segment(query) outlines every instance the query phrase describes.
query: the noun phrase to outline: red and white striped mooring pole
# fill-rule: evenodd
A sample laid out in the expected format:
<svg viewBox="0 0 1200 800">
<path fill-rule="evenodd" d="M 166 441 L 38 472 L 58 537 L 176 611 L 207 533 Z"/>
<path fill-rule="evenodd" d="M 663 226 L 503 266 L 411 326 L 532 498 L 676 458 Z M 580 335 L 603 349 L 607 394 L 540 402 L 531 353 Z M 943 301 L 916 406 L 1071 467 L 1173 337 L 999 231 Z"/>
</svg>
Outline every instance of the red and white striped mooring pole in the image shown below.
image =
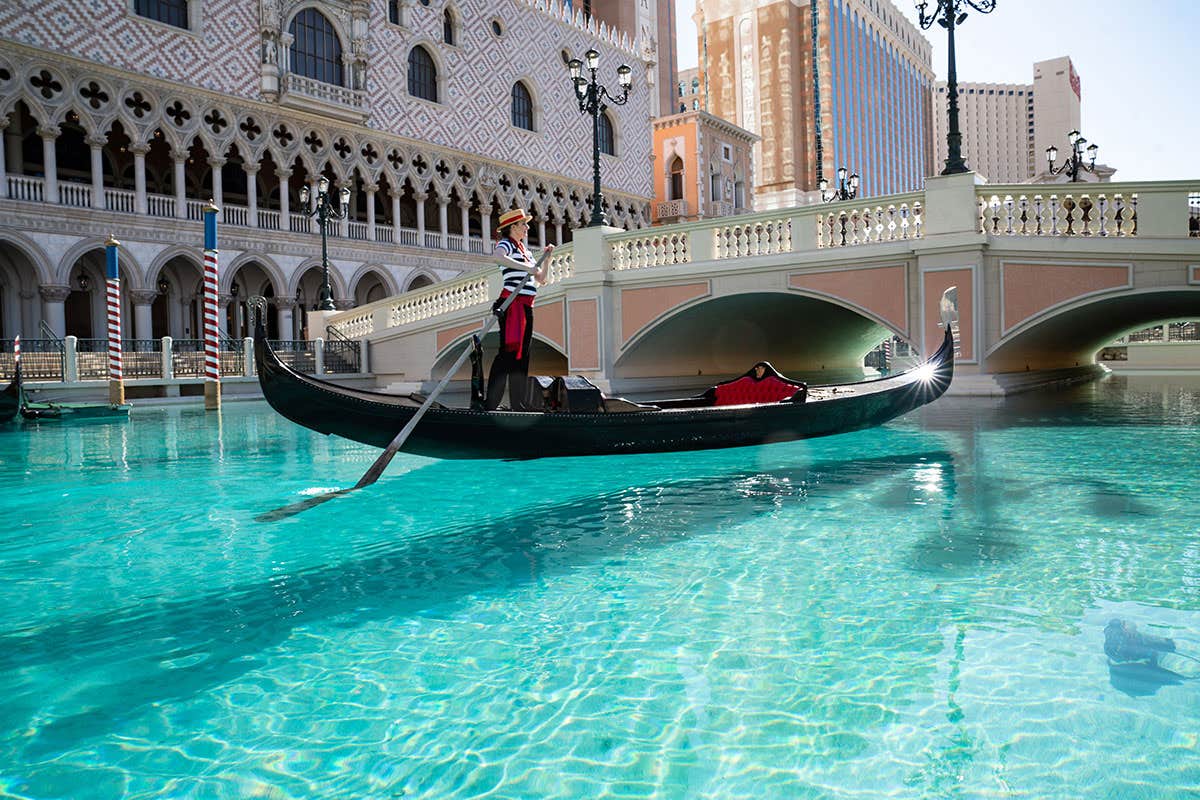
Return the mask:
<svg viewBox="0 0 1200 800">
<path fill-rule="evenodd" d="M 205 410 L 220 410 L 221 404 L 218 311 L 218 281 L 217 216 L 219 210 L 211 200 L 204 209 L 204 287 L 203 310 L 205 357 Z"/>
<path fill-rule="evenodd" d="M 121 305 L 118 253 L 119 241 L 111 236 L 106 242 L 106 292 L 109 369 L 109 403 L 119 405 L 125 403 L 122 363 Z"/>
</svg>

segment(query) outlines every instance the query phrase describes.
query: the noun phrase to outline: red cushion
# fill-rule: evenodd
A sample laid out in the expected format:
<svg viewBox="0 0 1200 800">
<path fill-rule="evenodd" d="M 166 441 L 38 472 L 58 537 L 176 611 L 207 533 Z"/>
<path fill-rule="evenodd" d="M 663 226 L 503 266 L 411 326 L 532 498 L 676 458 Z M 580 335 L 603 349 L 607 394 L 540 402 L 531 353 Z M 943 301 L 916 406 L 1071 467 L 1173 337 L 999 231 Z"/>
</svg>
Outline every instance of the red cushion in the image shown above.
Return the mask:
<svg viewBox="0 0 1200 800">
<path fill-rule="evenodd" d="M 758 381 L 746 375 L 738 379 L 715 387 L 715 406 L 771 403 L 784 400 L 795 394 L 801 387 L 782 380 L 774 376 L 768 376 Z"/>
</svg>

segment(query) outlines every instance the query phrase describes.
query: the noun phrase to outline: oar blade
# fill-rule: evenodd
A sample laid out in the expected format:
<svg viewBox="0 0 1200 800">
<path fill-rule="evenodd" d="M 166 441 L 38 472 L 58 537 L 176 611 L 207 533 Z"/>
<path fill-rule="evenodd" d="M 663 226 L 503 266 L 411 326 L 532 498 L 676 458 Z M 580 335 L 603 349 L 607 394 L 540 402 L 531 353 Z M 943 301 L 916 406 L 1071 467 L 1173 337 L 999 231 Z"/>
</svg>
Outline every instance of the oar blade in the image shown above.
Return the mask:
<svg viewBox="0 0 1200 800">
<path fill-rule="evenodd" d="M 268 523 L 280 521 L 297 515 L 305 511 L 348 493 L 352 489 L 341 489 L 306 498 L 300 501 L 266 512 L 255 517 L 256 522 Z"/>
<path fill-rule="evenodd" d="M 386 469 L 395 454 L 398 451 L 387 447 L 383 452 L 354 486 L 351 490 L 356 490 L 371 485 L 376 482 Z"/>
</svg>

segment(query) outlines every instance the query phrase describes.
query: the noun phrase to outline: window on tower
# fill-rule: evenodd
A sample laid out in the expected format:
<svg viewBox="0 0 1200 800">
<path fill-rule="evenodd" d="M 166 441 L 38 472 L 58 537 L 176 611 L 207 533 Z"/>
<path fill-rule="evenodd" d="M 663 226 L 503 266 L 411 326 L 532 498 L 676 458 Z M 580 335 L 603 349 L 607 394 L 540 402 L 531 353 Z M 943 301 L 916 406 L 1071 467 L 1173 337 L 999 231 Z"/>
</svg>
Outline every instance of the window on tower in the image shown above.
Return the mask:
<svg viewBox="0 0 1200 800">
<path fill-rule="evenodd" d="M 599 146 L 600 152 L 611 156 L 615 156 L 615 140 L 612 122 L 607 113 L 601 113 L 598 119 L 599 135 Z"/>
<path fill-rule="evenodd" d="M 511 92 L 511 120 L 513 126 L 530 131 L 534 131 L 534 109 L 532 97 L 524 83 L 519 81 L 513 84 Z"/>
<path fill-rule="evenodd" d="M 135 0 L 134 10 L 137 15 L 160 22 L 184 29 L 188 29 L 188 0 Z"/>
<path fill-rule="evenodd" d="M 342 55 L 342 48 L 335 30 L 327 18 L 314 8 L 305 8 L 294 17 L 289 27 L 293 40 L 290 50 L 292 71 L 299 75 L 339 86 L 344 85 Z"/>
<path fill-rule="evenodd" d="M 437 69 L 432 57 L 424 47 L 417 45 L 411 50 L 408 57 L 408 92 L 411 96 L 438 103 Z"/>
</svg>

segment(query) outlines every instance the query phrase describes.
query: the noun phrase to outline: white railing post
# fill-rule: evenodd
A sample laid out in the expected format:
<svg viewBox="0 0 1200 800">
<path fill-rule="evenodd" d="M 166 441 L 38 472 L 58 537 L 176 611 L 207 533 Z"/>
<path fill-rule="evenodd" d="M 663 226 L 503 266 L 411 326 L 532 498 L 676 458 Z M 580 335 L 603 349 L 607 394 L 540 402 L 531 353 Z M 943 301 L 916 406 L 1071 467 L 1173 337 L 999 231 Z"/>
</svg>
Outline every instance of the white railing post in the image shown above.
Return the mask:
<svg viewBox="0 0 1200 800">
<path fill-rule="evenodd" d="M 979 207 L 975 188 L 977 175 L 971 172 L 946 176 L 927 177 L 924 206 L 924 237 L 942 234 L 979 233 Z"/>
<path fill-rule="evenodd" d="M 164 380 L 170 380 L 174 378 L 173 369 L 173 339 L 169 336 L 164 336 L 161 340 L 161 366 L 162 376 Z"/>
<path fill-rule="evenodd" d="M 254 339 L 251 337 L 247 337 L 242 340 L 242 350 L 244 363 L 243 368 L 243 375 L 251 377 L 256 376 L 256 368 L 254 356 Z"/>
<path fill-rule="evenodd" d="M 78 382 L 79 378 L 78 359 L 77 344 L 78 340 L 74 335 L 65 336 L 64 343 L 65 354 L 64 377 L 64 381 L 68 383 L 73 383 Z"/>
<path fill-rule="evenodd" d="M 700 262 L 713 260 L 717 257 L 715 243 L 719 221 L 712 221 L 706 226 L 693 229 L 689 231 L 689 248 L 692 262 Z"/>
<path fill-rule="evenodd" d="M 314 339 L 314 374 L 319 376 L 325 374 L 324 351 L 325 340 L 321 338 Z"/>
<path fill-rule="evenodd" d="M 818 241 L 817 230 L 819 217 L 821 216 L 820 207 L 815 210 L 811 207 L 799 207 L 786 219 L 790 226 L 791 252 L 805 252 L 818 250 Z"/>
<path fill-rule="evenodd" d="M 1188 237 L 1188 192 L 1184 189 L 1165 189 L 1143 190 L 1127 193 L 1127 196 L 1137 194 L 1137 236 L 1142 237 Z"/>
</svg>

